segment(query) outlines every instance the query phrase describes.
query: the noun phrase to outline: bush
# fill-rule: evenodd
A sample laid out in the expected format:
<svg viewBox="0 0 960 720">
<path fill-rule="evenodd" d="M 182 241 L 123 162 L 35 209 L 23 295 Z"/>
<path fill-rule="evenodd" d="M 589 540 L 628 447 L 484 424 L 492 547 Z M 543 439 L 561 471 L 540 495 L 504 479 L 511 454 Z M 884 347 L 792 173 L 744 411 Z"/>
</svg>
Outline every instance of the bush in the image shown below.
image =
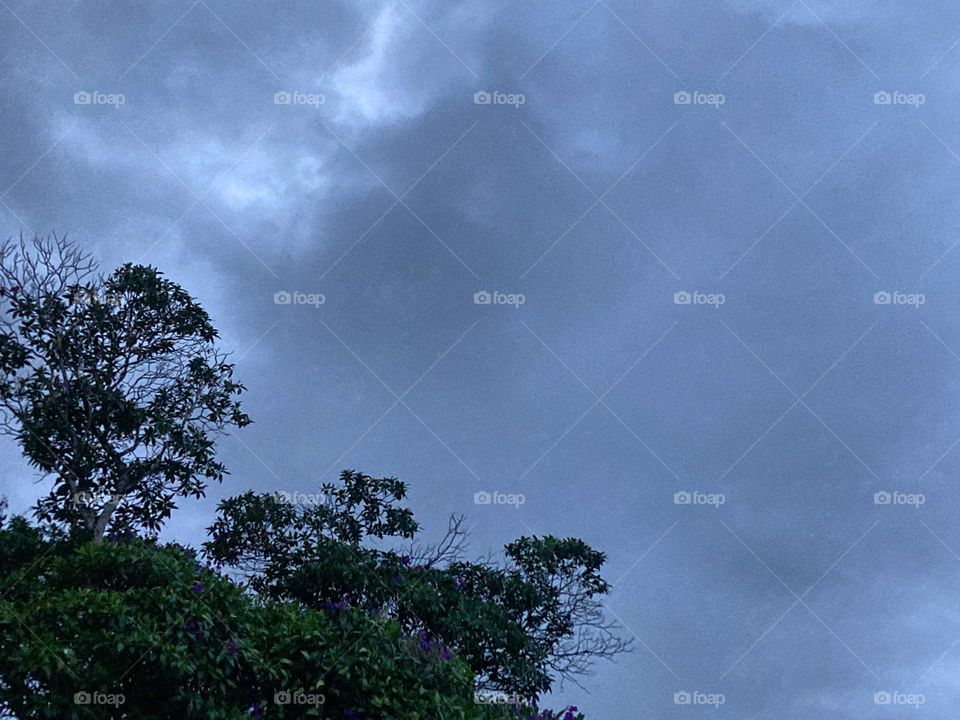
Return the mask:
<svg viewBox="0 0 960 720">
<path fill-rule="evenodd" d="M 216 719 L 262 717 L 420 720 L 426 718 L 477 720 L 555 716 L 526 708 L 476 703 L 473 677 L 468 665 L 438 642 L 405 633 L 400 624 L 346 606 L 317 610 L 290 602 L 257 599 L 215 569 L 198 563 L 193 550 L 176 545 L 162 546 L 133 537 L 98 545 L 46 537 L 18 517 L 0 533 L 0 587 L 7 589 L 0 600 L 0 715 L 22 718 L 193 718 Z"/>
</svg>

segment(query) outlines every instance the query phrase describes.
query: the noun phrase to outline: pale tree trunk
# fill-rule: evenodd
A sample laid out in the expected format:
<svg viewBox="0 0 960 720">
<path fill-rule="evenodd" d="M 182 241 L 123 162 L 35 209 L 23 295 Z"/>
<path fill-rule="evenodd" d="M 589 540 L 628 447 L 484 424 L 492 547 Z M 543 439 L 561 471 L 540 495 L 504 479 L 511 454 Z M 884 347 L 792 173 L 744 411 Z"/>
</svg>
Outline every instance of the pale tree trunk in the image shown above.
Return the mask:
<svg viewBox="0 0 960 720">
<path fill-rule="evenodd" d="M 100 512 L 95 518 L 92 529 L 92 540 L 95 545 L 99 545 L 103 544 L 104 540 L 105 531 L 110 519 L 120 502 L 121 498 L 120 494 L 115 494 L 106 504 Z"/>
</svg>

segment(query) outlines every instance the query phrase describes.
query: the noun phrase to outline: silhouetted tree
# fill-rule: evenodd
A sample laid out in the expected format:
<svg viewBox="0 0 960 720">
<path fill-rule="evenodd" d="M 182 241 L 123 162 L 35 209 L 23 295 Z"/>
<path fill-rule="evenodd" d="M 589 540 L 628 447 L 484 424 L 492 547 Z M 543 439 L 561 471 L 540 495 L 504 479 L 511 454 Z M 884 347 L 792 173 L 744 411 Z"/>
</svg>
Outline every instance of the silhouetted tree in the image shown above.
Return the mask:
<svg viewBox="0 0 960 720">
<path fill-rule="evenodd" d="M 601 601 L 610 589 L 600 572 L 606 556 L 577 538 L 523 537 L 505 547 L 504 562 L 463 560 L 465 537 L 461 518 L 452 517 L 448 532 L 438 545 L 386 550 L 363 544 L 366 538 L 413 541 L 419 528 L 410 511 L 397 505 L 406 497 L 406 484 L 393 478 L 375 478 L 349 469 L 341 474 L 341 484 L 325 484 L 317 494 L 288 496 L 249 492 L 222 501 L 204 551 L 213 561 L 240 569 L 258 594 L 273 601 L 295 601 L 314 609 L 349 607 L 399 622 L 404 631 L 444 644 L 469 664 L 479 687 L 531 699 L 550 689 L 554 678 L 573 680 L 590 670 L 594 661 L 624 652 L 630 644 L 619 636 L 617 624 L 605 617 Z"/>
<path fill-rule="evenodd" d="M 53 478 L 53 489 L 35 507 L 37 518 L 80 531 L 100 543 L 108 528 L 119 531 L 140 528 L 155 533 L 172 511 L 176 496 L 203 496 L 206 480 L 221 481 L 226 471 L 215 455 L 214 437 L 229 425 L 242 427 L 251 421 L 240 409 L 238 397 L 244 388 L 232 379 L 234 368 L 216 345 L 218 335 L 207 314 L 181 287 L 150 266 L 126 264 L 107 275 L 100 275 L 92 258 L 62 237 L 10 240 L 0 246 L 0 399 L 2 429 L 17 438 L 29 463 Z"/>
</svg>

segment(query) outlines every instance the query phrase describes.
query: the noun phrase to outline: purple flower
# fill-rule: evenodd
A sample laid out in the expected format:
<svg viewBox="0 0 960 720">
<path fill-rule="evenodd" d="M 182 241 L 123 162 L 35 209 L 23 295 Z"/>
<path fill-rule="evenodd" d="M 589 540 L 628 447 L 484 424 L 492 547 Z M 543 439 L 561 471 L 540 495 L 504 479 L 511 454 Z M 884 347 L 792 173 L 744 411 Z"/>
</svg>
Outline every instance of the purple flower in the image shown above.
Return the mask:
<svg viewBox="0 0 960 720">
<path fill-rule="evenodd" d="M 411 557 L 408 555 L 403 555 L 400 559 L 402 563 L 406 566 L 409 566 L 411 563 Z"/>
<path fill-rule="evenodd" d="M 345 720 L 359 720 L 359 718 L 353 710 L 354 709 L 347 709 L 344 714 Z"/>
<path fill-rule="evenodd" d="M 452 654 L 447 647 L 442 647 L 440 654 L 441 659 L 445 661 L 450 661 L 452 658 Z"/>
<path fill-rule="evenodd" d="M 254 717 L 262 717 L 262 712 L 258 703 L 253 703 L 250 708 L 250 714 Z"/>
<path fill-rule="evenodd" d="M 330 610 L 344 610 L 349 607 L 349 602 L 350 598 L 349 595 L 343 595 L 340 601 L 325 601 L 323 605 L 324 608 Z"/>
<path fill-rule="evenodd" d="M 455 583 L 457 588 L 461 590 L 465 587 L 466 583 L 462 576 L 458 575 L 455 579 Z"/>
<path fill-rule="evenodd" d="M 204 585 L 201 581 L 196 581 L 193 586 L 192 589 L 193 592 L 198 593 L 202 592 L 204 589 Z"/>
<path fill-rule="evenodd" d="M 238 651 L 238 647 L 235 642 L 231 639 L 225 643 L 227 649 L 230 655 L 236 655 L 237 651 Z"/>
</svg>

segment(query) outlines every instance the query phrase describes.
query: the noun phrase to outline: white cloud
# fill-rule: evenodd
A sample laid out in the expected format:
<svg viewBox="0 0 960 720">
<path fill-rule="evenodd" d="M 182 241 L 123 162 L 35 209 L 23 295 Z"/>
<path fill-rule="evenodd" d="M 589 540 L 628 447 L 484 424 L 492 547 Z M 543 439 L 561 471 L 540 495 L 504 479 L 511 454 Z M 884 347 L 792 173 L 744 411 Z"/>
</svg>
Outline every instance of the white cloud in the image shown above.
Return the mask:
<svg viewBox="0 0 960 720">
<path fill-rule="evenodd" d="M 399 80 L 397 76 L 402 68 L 398 51 L 409 47 L 414 29 L 412 24 L 416 20 L 405 10 L 394 5 L 381 10 L 367 36 L 363 55 L 353 63 L 340 66 L 331 76 L 331 83 L 341 102 L 338 121 L 358 120 L 371 124 L 386 123 L 415 116 L 423 110 L 427 100 L 422 85 L 418 87 Z"/>
</svg>

